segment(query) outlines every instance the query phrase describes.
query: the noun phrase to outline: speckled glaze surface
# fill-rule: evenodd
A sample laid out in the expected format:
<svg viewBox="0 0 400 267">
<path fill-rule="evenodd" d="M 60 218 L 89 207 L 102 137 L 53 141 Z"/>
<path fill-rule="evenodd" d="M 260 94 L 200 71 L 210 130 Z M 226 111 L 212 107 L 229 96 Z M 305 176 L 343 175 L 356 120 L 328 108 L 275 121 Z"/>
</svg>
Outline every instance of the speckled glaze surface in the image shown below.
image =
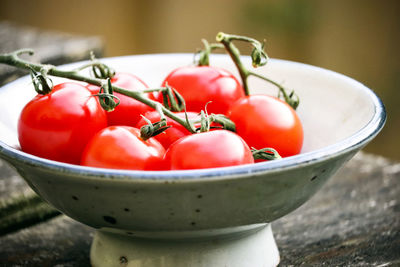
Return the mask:
<svg viewBox="0 0 400 267">
<path fill-rule="evenodd" d="M 60 170 L 51 170 L 28 164 L 22 167 L 14 162 L 19 172 L 36 192 L 53 205 L 67 215 L 81 222 L 96 228 L 108 228 L 119 229 L 123 232 L 133 235 L 145 236 L 150 231 L 186 231 L 206 229 L 226 228 L 251 224 L 270 222 L 288 213 L 298 207 L 314 194 L 332 173 L 345 161 L 354 154 L 349 151 L 338 158 L 333 157 L 318 163 L 314 162 L 301 166 L 290 168 L 284 171 L 279 170 L 262 171 L 237 175 L 198 179 L 166 179 L 162 177 L 151 179 L 136 179 L 122 176 L 112 177 L 98 175 L 90 176 L 85 173 L 77 173 L 73 174 Z"/>
<path fill-rule="evenodd" d="M 383 126 L 386 118 L 384 106 L 376 95 L 364 85 L 338 73 L 303 64 L 279 60 L 271 60 L 267 67 L 257 70 L 295 90 L 302 100 L 298 112 L 304 126 L 305 138 L 302 154 L 280 160 L 249 165 L 205 170 L 149 172 L 113 170 L 84 167 L 60 163 L 32 156 L 20 151 L 16 137 L 16 121 L 23 106 L 33 95 L 28 78 L 22 78 L 0 89 L 0 157 L 11 163 L 38 194 L 65 214 L 81 222 L 106 232 L 121 233 L 127 236 L 170 239 L 220 235 L 221 233 L 240 232 L 240 227 L 271 222 L 297 208 L 310 198 L 339 167 L 377 135 Z M 153 87 L 159 85 L 164 77 L 175 67 L 191 64 L 192 54 L 159 54 L 104 59 L 104 62 L 121 71 L 133 72 Z M 276 88 L 259 81 L 251 81 L 250 86 L 252 93 L 276 94 Z M 210 63 L 234 71 L 234 67 L 226 56 L 213 56 Z"/>
</svg>

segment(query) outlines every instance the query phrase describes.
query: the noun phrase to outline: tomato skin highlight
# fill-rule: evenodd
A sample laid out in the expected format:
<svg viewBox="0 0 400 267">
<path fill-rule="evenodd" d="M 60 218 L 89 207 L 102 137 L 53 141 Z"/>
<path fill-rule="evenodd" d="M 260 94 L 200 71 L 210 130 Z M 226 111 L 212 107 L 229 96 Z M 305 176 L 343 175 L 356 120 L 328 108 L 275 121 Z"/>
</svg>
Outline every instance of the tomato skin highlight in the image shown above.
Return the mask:
<svg viewBox="0 0 400 267">
<path fill-rule="evenodd" d="M 155 139 L 159 141 L 166 149 L 173 143 L 179 139 L 187 135 L 191 134 L 185 127 L 174 120 L 166 116 L 167 125 L 172 127 L 159 134 L 153 137 Z M 153 123 L 160 121 L 160 114 L 156 111 L 152 111 L 145 114 L 145 117 Z M 143 118 L 136 124 L 136 128 L 140 128 L 145 125 L 147 125 L 147 123 Z M 198 114 L 193 112 L 187 112 L 188 118 L 191 119 L 197 118 Z M 184 119 L 185 117 L 185 112 L 177 112 L 176 115 Z"/>
<path fill-rule="evenodd" d="M 206 132 L 189 135 L 182 138 L 177 141 L 170 146 L 167 151 L 164 158 L 164 162 L 167 169 L 172 170 L 197 169 L 212 168 L 254 163 L 254 160 L 250 149 L 243 139 L 234 133 L 226 130 L 218 130 L 216 131 Z"/>
<path fill-rule="evenodd" d="M 186 66 L 184 67 L 180 67 L 172 71 L 165 79 L 162 84 L 162 86 L 168 85 L 174 88 L 182 95 L 185 100 L 187 111 L 199 112 L 205 109 L 206 104 L 208 113 L 222 114 L 226 114 L 231 104 L 238 99 L 244 96 L 244 91 L 240 83 L 233 74 L 224 69 L 210 66 Z M 153 93 L 156 100 L 162 103 L 162 94 L 158 93 Z"/>
<path fill-rule="evenodd" d="M 140 138 L 140 130 L 136 128 L 128 126 L 109 126 L 96 134 L 88 143 L 83 153 L 81 161 L 81 165 L 95 167 L 117 169 L 144 170 L 159 170 L 163 169 L 163 164 L 162 160 L 165 153 L 164 147 L 156 140 L 152 138 L 145 141 Z"/>
<path fill-rule="evenodd" d="M 303 142 L 303 130 L 301 122 L 296 112 L 286 103 L 278 98 L 266 95 L 250 95 L 238 100 L 231 108 L 228 115 L 231 120 L 236 124 L 236 128 L 237 134 L 243 138 L 249 146 L 257 149 L 268 148 L 273 148 L 277 150 L 279 154 L 283 157 L 291 156 L 300 153 Z"/>
<path fill-rule="evenodd" d="M 84 148 L 89 139 L 97 132 L 107 126 L 107 120 L 105 112 L 101 107 L 97 98 L 93 96 L 89 90 L 84 86 L 77 83 L 67 82 L 55 86 L 49 94 L 43 95 L 38 94 L 24 107 L 19 118 L 18 125 L 18 135 L 20 144 L 22 151 L 44 158 L 74 164 L 79 164 L 81 155 Z"/>
<path fill-rule="evenodd" d="M 115 92 L 114 91 L 114 95 L 119 98 L 120 102 L 119 104 L 113 111 L 107 112 L 108 125 L 122 125 L 135 126 L 141 118 L 141 116 L 150 111 L 154 110 L 154 109 L 141 102 L 134 99 L 128 96 Z M 138 77 L 132 74 L 131 73 L 120 73 L 116 73 L 114 77 L 111 80 L 112 85 L 118 86 L 125 89 L 132 91 L 136 91 L 140 92 L 148 88 L 147 84 Z M 88 85 L 88 87 L 94 94 L 98 94 L 100 87 L 92 85 Z M 150 95 L 146 93 L 144 95 L 148 97 Z"/>
</svg>

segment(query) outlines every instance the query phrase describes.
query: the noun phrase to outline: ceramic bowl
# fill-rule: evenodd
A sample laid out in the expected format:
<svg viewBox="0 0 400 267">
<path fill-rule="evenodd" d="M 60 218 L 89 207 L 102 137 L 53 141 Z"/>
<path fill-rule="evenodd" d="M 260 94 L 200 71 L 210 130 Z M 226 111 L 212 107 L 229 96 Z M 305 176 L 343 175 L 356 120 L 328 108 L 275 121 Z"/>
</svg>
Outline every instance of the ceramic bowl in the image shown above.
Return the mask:
<svg viewBox="0 0 400 267">
<path fill-rule="evenodd" d="M 172 238 L 200 235 L 205 231 L 209 234 L 225 229 L 237 229 L 271 222 L 296 209 L 310 198 L 339 167 L 376 136 L 383 126 L 386 118 L 384 106 L 377 96 L 361 83 L 338 73 L 312 66 L 288 61 L 271 59 L 267 66 L 255 70 L 296 91 L 302 101 L 297 111 L 303 124 L 305 136 L 304 144 L 301 154 L 279 160 L 249 165 L 201 170 L 148 172 L 103 169 L 71 165 L 44 159 L 19 151 L 16 129 L 19 112 L 35 93 L 27 76 L 0 88 L 0 157 L 12 164 L 33 189 L 44 199 L 68 216 L 92 227 L 133 236 Z M 120 71 L 135 73 L 151 86 L 159 86 L 164 77 L 175 67 L 192 64 L 193 54 L 156 54 L 109 58 L 102 61 Z M 276 88 L 260 80 L 250 79 L 251 93 L 277 94 Z M 237 74 L 228 56 L 216 55 L 211 58 L 211 64 L 223 67 Z M 250 64 L 249 58 L 243 58 L 245 64 Z M 65 66 L 71 69 L 74 65 Z"/>
</svg>

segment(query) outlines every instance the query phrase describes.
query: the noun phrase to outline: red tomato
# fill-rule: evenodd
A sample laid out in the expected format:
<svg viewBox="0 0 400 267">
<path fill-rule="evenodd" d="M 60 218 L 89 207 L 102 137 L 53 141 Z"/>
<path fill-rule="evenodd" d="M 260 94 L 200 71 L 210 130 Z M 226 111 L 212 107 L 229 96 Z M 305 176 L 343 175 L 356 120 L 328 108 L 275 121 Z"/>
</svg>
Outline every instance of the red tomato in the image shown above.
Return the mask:
<svg viewBox="0 0 400 267">
<path fill-rule="evenodd" d="M 145 170 L 159 170 L 163 168 L 162 160 L 165 153 L 164 147 L 156 140 L 152 138 L 144 141 L 140 138 L 140 130 L 129 126 L 109 126 L 96 134 L 87 145 L 82 156 L 81 165 L 96 167 L 118 169 Z"/>
<path fill-rule="evenodd" d="M 243 138 L 249 146 L 258 149 L 266 148 L 270 147 L 276 149 L 281 156 L 285 157 L 297 154 L 300 152 L 303 142 L 303 130 L 301 122 L 297 114 L 289 105 L 277 98 L 265 95 L 250 95 L 237 101 L 231 108 L 228 116 L 236 125 L 237 134 Z"/>
<path fill-rule="evenodd" d="M 164 147 L 164 148 L 168 148 L 171 144 L 182 137 L 190 134 L 190 132 L 183 126 L 174 120 L 166 116 L 167 121 L 167 125 L 172 127 L 159 134 L 153 137 L 159 141 Z M 156 111 L 145 113 L 145 117 L 153 123 L 160 121 L 160 114 Z M 140 128 L 148 123 L 142 118 L 135 127 Z M 191 112 L 187 112 L 188 118 L 193 119 L 197 117 L 197 113 Z M 176 115 L 182 118 L 185 118 L 185 112 L 177 112 Z"/>
<path fill-rule="evenodd" d="M 105 112 L 101 107 L 96 97 L 94 97 L 86 87 L 76 83 L 69 82 L 56 85 L 50 93 L 45 95 L 38 95 L 31 100 L 23 109 L 20 116 L 18 124 L 18 133 L 21 149 L 25 152 L 38 156 L 53 160 L 76 164 L 80 162 L 81 153 L 89 139 L 97 132 L 107 126 L 107 121 Z"/>
<path fill-rule="evenodd" d="M 153 110 L 152 108 L 132 98 L 116 92 L 113 94 L 118 97 L 120 101 L 119 105 L 111 112 L 107 112 L 108 122 L 109 125 L 122 125 L 135 126 L 137 123 L 146 112 Z M 141 91 L 147 89 L 148 87 L 143 81 L 136 76 L 128 73 L 116 73 L 114 77 L 110 80 L 112 84 L 123 88 L 132 91 Z M 94 93 L 99 93 L 99 87 L 91 85 L 88 85 L 88 88 Z M 149 94 L 144 94 L 147 96 Z"/>
<path fill-rule="evenodd" d="M 240 83 L 232 74 L 225 70 L 220 68 L 208 66 L 186 66 L 175 69 L 167 76 L 162 84 L 164 87 L 166 83 L 177 90 L 182 95 L 185 100 L 187 111 L 199 112 L 205 109 L 206 104 L 211 101 L 207 106 L 207 111 L 210 113 L 221 114 L 226 114 L 231 104 L 238 99 L 244 96 L 244 91 Z M 154 98 L 158 101 L 162 103 L 162 94 L 158 93 L 154 93 Z"/>
<path fill-rule="evenodd" d="M 164 161 L 166 168 L 171 170 L 188 169 L 198 169 L 220 167 L 254 163 L 254 160 L 250 149 L 246 143 L 235 133 L 225 130 L 219 130 L 217 131 L 205 132 L 186 136 L 180 139 L 171 145 L 165 154 Z"/>
</svg>

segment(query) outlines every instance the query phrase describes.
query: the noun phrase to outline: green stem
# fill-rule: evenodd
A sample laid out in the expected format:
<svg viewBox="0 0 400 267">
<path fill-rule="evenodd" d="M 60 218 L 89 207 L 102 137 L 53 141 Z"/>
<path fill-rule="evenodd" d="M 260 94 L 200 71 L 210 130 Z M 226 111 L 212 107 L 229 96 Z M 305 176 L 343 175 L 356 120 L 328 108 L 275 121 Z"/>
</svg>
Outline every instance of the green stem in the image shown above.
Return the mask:
<svg viewBox="0 0 400 267">
<path fill-rule="evenodd" d="M 250 71 L 249 70 L 249 75 L 254 76 L 258 78 L 262 79 L 276 86 L 284 96 L 286 98 L 288 96 L 286 92 L 286 90 L 283 86 L 276 82 L 264 76 L 254 72 Z"/>
<path fill-rule="evenodd" d="M 185 101 L 182 95 L 175 89 L 170 86 L 169 86 L 166 82 L 165 87 L 159 88 L 152 88 L 141 91 L 144 93 L 155 92 L 159 92 L 162 96 L 163 100 L 163 104 L 167 109 L 172 111 L 175 112 L 179 112 L 185 109 Z"/>
<path fill-rule="evenodd" d="M 268 59 L 268 57 L 264 51 L 261 43 L 254 39 L 242 36 L 227 34 L 221 32 L 217 34 L 216 40 L 224 45 L 228 53 L 232 59 L 238 70 L 246 96 L 250 95 L 248 84 L 248 76 L 254 76 L 264 80 L 276 86 L 279 90 L 278 98 L 281 94 L 284 99 L 292 108 L 296 109 L 299 104 L 299 99 L 293 91 L 289 94 L 288 94 L 286 89 L 278 83 L 264 76 L 247 69 L 243 64 L 240 58 L 240 53 L 237 47 L 232 42 L 236 40 L 239 41 L 243 41 L 251 43 L 253 47 L 253 51 L 251 57 L 253 66 L 256 67 L 265 65 Z"/>
<path fill-rule="evenodd" d="M 208 43 L 208 41 L 204 39 L 202 39 L 202 41 L 204 45 L 204 49 L 198 52 L 197 54 L 199 54 L 199 58 L 197 64 L 197 66 L 209 66 L 209 58 L 212 51 L 218 48 L 224 48 L 224 46 L 218 43 L 211 43 L 213 44 Z"/>
<path fill-rule="evenodd" d="M 225 34 L 221 32 L 217 35 L 216 39 L 217 41 L 222 43 L 226 49 L 228 53 L 232 59 L 237 68 L 239 72 L 239 74 L 242 80 L 242 85 L 246 96 L 250 95 L 247 80 L 249 73 L 246 67 L 245 67 L 240 59 L 240 53 L 236 46 L 231 42 L 231 40 L 228 35 Z"/>
<path fill-rule="evenodd" d="M 283 86 L 276 82 L 264 76 L 254 72 L 250 71 L 249 74 L 249 75 L 254 76 L 258 78 L 262 79 L 276 86 L 279 90 L 280 94 L 282 94 L 283 98 L 285 101 L 287 103 L 294 109 L 296 110 L 300 102 L 298 96 L 292 91 L 289 95 L 287 92 L 287 88 L 286 90 Z"/>
<path fill-rule="evenodd" d="M 0 54 L 0 63 L 2 63 L 20 68 L 29 70 L 33 70 L 39 72 L 45 67 L 48 71 L 48 75 L 71 79 L 73 80 L 80 81 L 99 86 L 102 86 L 104 79 L 93 78 L 81 75 L 75 71 L 64 71 L 56 68 L 55 66 L 39 64 L 26 61 L 18 57 L 20 56 L 18 55 L 25 54 L 33 55 L 33 50 L 29 49 L 23 49 L 10 53 L 4 54 Z M 155 109 L 159 103 L 150 99 L 146 97 L 143 93 L 139 92 L 130 91 L 121 87 L 113 85 L 112 87 L 113 91 L 126 95 L 135 99 Z M 162 110 L 165 115 L 176 121 L 183 126 L 192 133 L 196 133 L 194 127 L 178 116 L 166 108 L 162 106 Z"/>
<path fill-rule="evenodd" d="M 87 63 L 83 65 L 72 70 L 74 72 L 78 72 L 88 68 L 98 67 L 100 68 L 105 66 L 104 64 L 96 61 L 94 63 L 93 61 L 88 63 Z M 111 78 L 113 77 L 109 77 L 107 78 Z"/>
</svg>

